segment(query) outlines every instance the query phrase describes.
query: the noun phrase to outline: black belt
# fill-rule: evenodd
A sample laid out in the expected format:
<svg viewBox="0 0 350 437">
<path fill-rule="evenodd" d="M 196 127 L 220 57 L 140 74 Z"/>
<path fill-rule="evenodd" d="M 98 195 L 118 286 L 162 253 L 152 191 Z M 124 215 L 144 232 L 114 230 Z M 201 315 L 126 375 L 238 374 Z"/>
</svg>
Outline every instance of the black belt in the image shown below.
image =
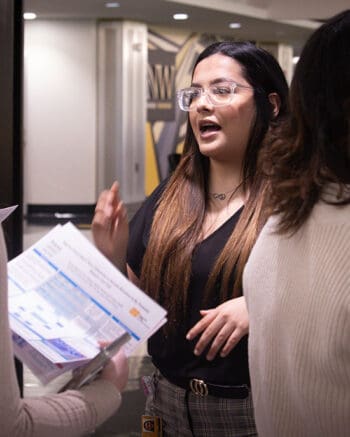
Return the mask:
<svg viewBox="0 0 350 437">
<path fill-rule="evenodd" d="M 235 399 L 244 399 L 248 397 L 250 390 L 247 385 L 230 386 L 224 385 L 220 385 L 207 383 L 202 380 L 194 378 L 187 380 L 177 380 L 166 378 L 173 384 L 178 386 L 186 390 L 189 390 L 193 393 L 200 396 L 205 396 L 209 395 L 217 397 Z"/>
</svg>

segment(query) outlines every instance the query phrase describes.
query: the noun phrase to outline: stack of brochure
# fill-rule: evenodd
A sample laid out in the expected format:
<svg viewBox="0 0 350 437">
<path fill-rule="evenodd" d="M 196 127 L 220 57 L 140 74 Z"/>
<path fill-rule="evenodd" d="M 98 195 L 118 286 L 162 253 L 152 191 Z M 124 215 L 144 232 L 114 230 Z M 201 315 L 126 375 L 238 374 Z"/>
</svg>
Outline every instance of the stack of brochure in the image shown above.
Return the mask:
<svg viewBox="0 0 350 437">
<path fill-rule="evenodd" d="M 130 340 L 125 344 L 124 349 L 127 355 L 145 341 L 166 322 L 166 311 L 132 283 L 102 255 L 90 241 L 70 222 L 56 227 L 23 253 L 8 263 L 9 295 L 9 315 L 15 355 L 45 384 L 68 370 L 72 370 L 85 364 L 99 353 L 99 341 L 112 341 L 126 332 L 130 335 Z"/>
</svg>

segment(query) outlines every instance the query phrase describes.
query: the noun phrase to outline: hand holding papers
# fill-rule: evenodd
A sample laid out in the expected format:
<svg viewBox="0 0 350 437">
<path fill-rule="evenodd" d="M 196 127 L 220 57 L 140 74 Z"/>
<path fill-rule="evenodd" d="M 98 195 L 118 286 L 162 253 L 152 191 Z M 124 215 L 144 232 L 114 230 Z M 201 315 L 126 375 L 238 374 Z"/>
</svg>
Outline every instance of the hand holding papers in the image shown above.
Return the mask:
<svg viewBox="0 0 350 437">
<path fill-rule="evenodd" d="M 120 349 L 130 338 L 130 336 L 128 333 L 124 333 L 124 334 L 102 349 L 100 353 L 99 353 L 85 366 L 78 370 L 76 374 L 72 378 L 59 392 L 71 389 L 78 389 L 95 379 L 98 374 L 103 368 L 110 358 L 112 358 Z"/>
<path fill-rule="evenodd" d="M 63 226 L 59 225 L 23 253 L 8 263 L 9 291 L 9 307 L 10 325 L 13 332 L 14 352 L 44 384 L 64 372 L 82 366 L 96 356 L 100 350 L 98 344 L 99 340 L 111 342 L 126 332 L 131 336 L 123 348 L 128 355 L 166 322 L 166 311 L 133 284 L 106 259 L 70 222 Z"/>
</svg>

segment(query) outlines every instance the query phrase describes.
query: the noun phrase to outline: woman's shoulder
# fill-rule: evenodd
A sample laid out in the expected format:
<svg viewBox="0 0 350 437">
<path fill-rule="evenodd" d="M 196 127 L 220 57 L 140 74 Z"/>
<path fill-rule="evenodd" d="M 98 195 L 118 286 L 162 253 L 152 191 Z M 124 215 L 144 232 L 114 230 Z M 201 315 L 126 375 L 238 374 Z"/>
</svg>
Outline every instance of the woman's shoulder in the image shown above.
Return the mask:
<svg viewBox="0 0 350 437">
<path fill-rule="evenodd" d="M 322 194 L 321 199 L 315 206 L 311 215 L 311 220 L 313 225 L 327 226 L 342 226 L 350 229 L 350 185 L 345 185 L 340 192 L 338 184 L 329 184 L 324 190 Z"/>
<path fill-rule="evenodd" d="M 138 210 L 136 215 L 140 214 L 149 214 L 153 215 L 159 200 L 161 196 L 165 189 L 168 179 L 164 179 L 166 180 L 161 181 L 153 190 L 151 193 L 146 196 Z"/>
<path fill-rule="evenodd" d="M 166 186 L 168 179 L 165 179 L 159 183 L 155 189 L 146 197 L 139 208 L 133 216 L 130 221 L 131 237 L 139 232 L 143 233 L 146 229 L 146 234 L 148 234 L 152 223 L 154 214 L 156 210 L 159 200 Z"/>
<path fill-rule="evenodd" d="M 156 203 L 159 199 L 164 191 L 168 183 L 169 179 L 169 177 L 167 177 L 167 178 L 161 181 L 153 190 L 150 195 L 145 199 L 149 201 L 149 202 Z"/>
</svg>

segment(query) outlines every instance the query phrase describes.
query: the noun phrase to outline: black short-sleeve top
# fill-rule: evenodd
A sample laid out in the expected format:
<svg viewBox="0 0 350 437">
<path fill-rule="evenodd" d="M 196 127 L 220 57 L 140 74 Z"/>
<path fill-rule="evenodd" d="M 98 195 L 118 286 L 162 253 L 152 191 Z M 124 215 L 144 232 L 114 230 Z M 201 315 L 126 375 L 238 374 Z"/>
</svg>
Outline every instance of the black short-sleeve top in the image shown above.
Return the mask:
<svg viewBox="0 0 350 437">
<path fill-rule="evenodd" d="M 185 336 L 189 329 L 201 319 L 199 311 L 203 309 L 202 300 L 204 289 L 210 272 L 218 255 L 221 251 L 232 232 L 242 211 L 242 207 L 218 229 L 195 247 L 192 259 L 192 273 L 188 293 L 188 308 L 192 309 L 186 312 L 186 319 L 168 335 L 161 328 L 148 341 L 148 351 L 154 364 L 161 372 L 165 376 L 172 380 L 192 378 L 198 378 L 213 384 L 232 385 L 249 384 L 247 344 L 247 336 L 243 337 L 230 354 L 226 358 L 217 357 L 211 361 L 206 360 L 204 352 L 201 356 L 195 356 L 193 351 L 198 338 L 191 341 L 186 340 Z M 136 276 L 140 277 L 142 262 L 148 241 L 153 218 L 157 202 L 164 188 L 167 181 L 163 181 L 145 201 L 132 219 L 130 225 L 130 234 L 127 257 L 128 264 Z M 206 308 L 216 307 L 220 303 L 218 297 L 213 297 Z"/>
</svg>

